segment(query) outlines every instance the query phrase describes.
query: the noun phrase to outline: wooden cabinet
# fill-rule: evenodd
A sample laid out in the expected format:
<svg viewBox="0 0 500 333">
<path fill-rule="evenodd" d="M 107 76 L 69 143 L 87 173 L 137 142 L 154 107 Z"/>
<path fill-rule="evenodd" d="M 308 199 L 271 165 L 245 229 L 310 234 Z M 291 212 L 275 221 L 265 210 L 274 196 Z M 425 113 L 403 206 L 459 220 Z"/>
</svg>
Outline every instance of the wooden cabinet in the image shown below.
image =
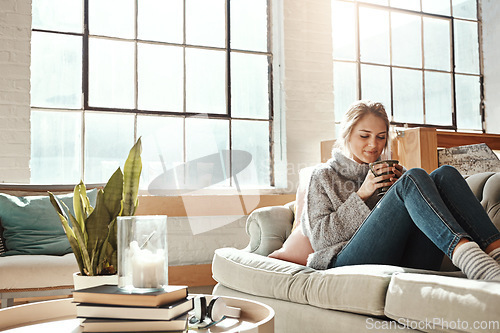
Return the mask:
<svg viewBox="0 0 500 333">
<path fill-rule="evenodd" d="M 429 173 L 436 169 L 438 166 L 437 142 L 436 129 L 432 128 L 412 128 L 399 132 L 393 144 L 393 158 L 399 160 L 401 165 L 402 165 L 409 169 L 416 167 L 422 168 Z"/>
</svg>

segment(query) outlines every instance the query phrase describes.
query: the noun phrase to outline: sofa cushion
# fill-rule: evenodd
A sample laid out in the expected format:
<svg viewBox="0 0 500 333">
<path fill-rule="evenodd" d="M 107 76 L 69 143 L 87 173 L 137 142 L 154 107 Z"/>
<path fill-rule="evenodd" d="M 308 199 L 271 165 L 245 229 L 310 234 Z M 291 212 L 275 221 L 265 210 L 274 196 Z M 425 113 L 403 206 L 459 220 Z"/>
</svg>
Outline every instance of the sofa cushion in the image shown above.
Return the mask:
<svg viewBox="0 0 500 333">
<path fill-rule="evenodd" d="M 385 310 L 386 316 L 393 319 L 424 331 L 438 330 L 472 332 L 499 332 L 500 304 L 500 282 L 478 281 L 455 277 L 405 273 L 394 275 L 388 289 Z"/>
<path fill-rule="evenodd" d="M 363 265 L 339 267 L 321 271 L 317 271 L 308 267 L 231 248 L 222 248 L 215 251 L 212 267 L 213 276 L 216 281 L 229 288 L 254 295 L 274 298 L 294 302 L 311 305 L 322 308 L 339 310 L 369 315 L 383 315 L 387 289 L 392 275 L 397 272 L 404 272 L 406 269 L 400 267 L 380 265 Z"/>
<path fill-rule="evenodd" d="M 79 268 L 73 252 L 62 256 L 35 255 L 17 256 L 9 256 L 0 258 L 0 276 L 1 286 L 0 290 L 11 289 L 32 289 L 53 287 L 60 286 L 73 286 L 73 273 L 79 272 Z"/>
<path fill-rule="evenodd" d="M 60 220 L 54 208 L 50 202 L 49 196 L 34 196 L 18 197 L 9 195 L 4 193 L 0 193 L 0 217 L 2 225 L 4 229 L 5 244 L 7 251 L 1 255 L 4 256 L 27 254 L 32 255 L 36 254 L 43 255 L 63 255 L 71 252 L 72 250 L 63 228 Z M 72 207 L 73 193 L 58 196 L 68 207 L 73 214 Z M 89 190 L 87 194 L 92 205 L 95 205 L 97 193 L 97 189 Z"/>
<path fill-rule="evenodd" d="M 212 271 L 214 279 L 227 287 L 252 294 L 262 296 L 267 296 L 302 303 L 308 303 L 302 291 L 296 294 L 290 292 L 290 284 L 297 283 L 302 280 L 305 281 L 310 273 L 314 273 L 314 270 L 305 266 L 295 264 L 232 248 L 223 248 L 215 250 L 212 266 Z"/>
</svg>

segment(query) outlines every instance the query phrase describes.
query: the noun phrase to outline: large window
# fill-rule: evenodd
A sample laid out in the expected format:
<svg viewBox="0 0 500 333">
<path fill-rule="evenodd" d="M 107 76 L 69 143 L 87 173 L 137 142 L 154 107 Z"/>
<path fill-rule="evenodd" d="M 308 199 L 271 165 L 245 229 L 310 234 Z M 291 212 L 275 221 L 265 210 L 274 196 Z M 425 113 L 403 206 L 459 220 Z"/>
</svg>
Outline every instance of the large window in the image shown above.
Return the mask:
<svg viewBox="0 0 500 333">
<path fill-rule="evenodd" d="M 399 126 L 431 126 L 444 129 L 481 131 L 483 127 L 482 84 L 479 35 L 480 27 L 476 0 L 333 0 L 332 6 L 333 55 L 334 63 L 334 103 L 336 122 L 340 121 L 348 107 L 355 99 L 369 99 L 382 102 L 390 114 L 392 123 Z"/>
<path fill-rule="evenodd" d="M 143 139 L 143 168 L 141 187 L 154 190 L 171 189 L 197 189 L 210 186 L 265 187 L 274 185 L 272 145 L 273 98 L 270 6 L 267 0 L 33 0 L 32 57 L 31 71 L 32 136 L 31 183 L 77 183 L 82 177 L 87 183 L 104 182 L 125 159 L 130 148 L 139 136 Z"/>
</svg>

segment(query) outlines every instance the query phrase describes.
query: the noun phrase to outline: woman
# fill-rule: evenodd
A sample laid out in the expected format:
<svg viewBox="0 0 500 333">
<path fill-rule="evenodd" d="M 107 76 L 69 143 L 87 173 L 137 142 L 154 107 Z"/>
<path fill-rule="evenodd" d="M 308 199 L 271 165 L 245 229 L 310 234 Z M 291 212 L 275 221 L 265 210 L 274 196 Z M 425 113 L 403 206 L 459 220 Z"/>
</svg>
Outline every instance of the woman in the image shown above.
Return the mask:
<svg viewBox="0 0 500 333">
<path fill-rule="evenodd" d="M 390 167 L 384 163 L 379 171 L 390 173 L 378 177 L 369 171 L 369 163 L 377 161 L 388 145 L 389 123 L 383 104 L 367 101 L 360 101 L 353 104 L 344 117 L 341 136 L 330 160 L 318 166 L 312 173 L 302 220 L 304 234 L 308 236 L 315 252 L 309 256 L 308 265 L 317 269 L 359 264 L 384 264 L 425 269 L 438 270 L 444 253 L 452 259 L 453 264 L 462 270 L 471 279 L 500 280 L 500 234 L 458 171 L 451 166 L 442 166 L 429 175 L 422 169 L 417 168 L 405 171 L 401 165 Z M 383 197 L 378 196 L 379 188 L 387 185 L 384 181 L 392 185 Z"/>
</svg>

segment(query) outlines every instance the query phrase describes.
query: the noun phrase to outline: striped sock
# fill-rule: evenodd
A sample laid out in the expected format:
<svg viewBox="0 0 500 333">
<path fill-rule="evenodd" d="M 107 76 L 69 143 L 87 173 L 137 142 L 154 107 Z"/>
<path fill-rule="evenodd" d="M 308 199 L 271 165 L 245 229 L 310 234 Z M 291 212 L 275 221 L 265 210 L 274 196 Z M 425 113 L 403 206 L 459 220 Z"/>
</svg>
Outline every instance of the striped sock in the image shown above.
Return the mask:
<svg viewBox="0 0 500 333">
<path fill-rule="evenodd" d="M 500 265 L 480 248 L 476 242 L 467 242 L 458 247 L 452 257 L 452 261 L 454 265 L 461 269 L 462 272 L 470 279 L 493 280 L 500 281 Z"/>
<path fill-rule="evenodd" d="M 500 246 L 499 248 L 492 250 L 489 254 L 489 256 L 493 258 L 493 259 L 497 261 L 496 262 L 500 264 Z"/>
</svg>

